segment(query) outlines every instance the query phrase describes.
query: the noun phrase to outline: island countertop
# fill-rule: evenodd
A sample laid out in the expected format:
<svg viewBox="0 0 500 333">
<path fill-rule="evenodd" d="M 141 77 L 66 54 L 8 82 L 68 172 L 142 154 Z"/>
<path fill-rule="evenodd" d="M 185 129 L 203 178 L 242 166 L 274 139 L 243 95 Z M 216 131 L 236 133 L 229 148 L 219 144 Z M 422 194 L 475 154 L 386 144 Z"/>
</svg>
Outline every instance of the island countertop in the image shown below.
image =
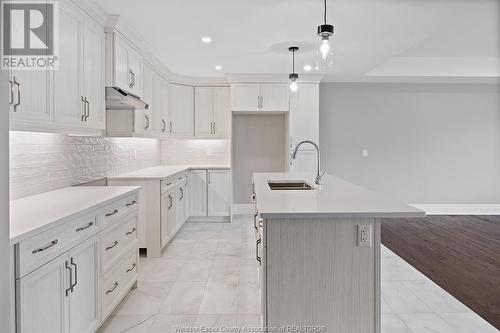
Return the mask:
<svg viewBox="0 0 500 333">
<path fill-rule="evenodd" d="M 333 176 L 325 174 L 319 188 L 314 184 L 314 178 L 310 175 L 294 173 L 254 173 L 253 178 L 257 209 L 260 217 L 278 219 L 301 218 L 362 217 L 373 218 L 424 217 L 426 212 L 403 203 Z M 311 186 L 316 188 L 313 190 L 271 190 L 268 181 L 305 181 Z"/>
</svg>

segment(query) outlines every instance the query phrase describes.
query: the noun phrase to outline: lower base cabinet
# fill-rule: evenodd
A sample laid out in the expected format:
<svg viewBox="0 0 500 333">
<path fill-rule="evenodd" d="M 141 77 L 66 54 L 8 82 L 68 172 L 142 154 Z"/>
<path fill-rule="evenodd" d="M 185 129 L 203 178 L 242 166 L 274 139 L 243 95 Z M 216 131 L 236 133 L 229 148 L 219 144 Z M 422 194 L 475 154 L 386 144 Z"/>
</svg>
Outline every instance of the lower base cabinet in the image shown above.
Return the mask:
<svg viewBox="0 0 500 333">
<path fill-rule="evenodd" d="M 189 174 L 189 191 L 190 195 L 189 202 L 189 220 L 199 222 L 222 221 L 229 220 L 231 213 L 231 171 L 222 169 L 202 169 L 200 170 L 191 170 Z"/>
</svg>

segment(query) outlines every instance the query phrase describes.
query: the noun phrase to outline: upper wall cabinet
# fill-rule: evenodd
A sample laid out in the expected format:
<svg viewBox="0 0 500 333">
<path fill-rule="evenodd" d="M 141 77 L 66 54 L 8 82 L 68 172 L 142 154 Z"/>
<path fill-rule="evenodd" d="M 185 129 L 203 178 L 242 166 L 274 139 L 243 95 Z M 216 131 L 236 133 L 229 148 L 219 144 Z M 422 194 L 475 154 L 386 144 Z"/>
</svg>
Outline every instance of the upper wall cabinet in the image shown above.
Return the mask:
<svg viewBox="0 0 500 333">
<path fill-rule="evenodd" d="M 232 111 L 241 112 L 259 112 L 263 111 L 268 112 L 285 112 L 289 111 L 289 89 L 287 84 L 274 84 L 270 83 L 256 84 L 257 83 L 243 84 L 238 83 L 231 86 L 232 107 Z"/>
<path fill-rule="evenodd" d="M 167 120 L 169 128 L 168 133 L 173 136 L 184 137 L 192 137 L 194 134 L 194 88 L 191 86 L 176 84 L 169 84 L 169 91 Z"/>
<path fill-rule="evenodd" d="M 10 108 L 11 120 L 10 129 L 17 130 L 71 133 L 98 134 L 105 128 L 104 79 L 104 28 L 71 2 L 65 1 L 60 3 L 59 28 L 59 45 L 58 70 L 44 70 L 12 71 L 10 75 Z"/>
<path fill-rule="evenodd" d="M 107 65 L 106 72 L 106 86 L 114 86 L 138 97 L 143 97 L 143 57 L 124 37 L 114 32 L 109 32 L 106 37 L 107 41 L 106 52 Z"/>
<path fill-rule="evenodd" d="M 229 136 L 230 120 L 230 91 L 229 87 L 195 87 L 195 137 L 214 138 L 226 138 Z"/>
</svg>

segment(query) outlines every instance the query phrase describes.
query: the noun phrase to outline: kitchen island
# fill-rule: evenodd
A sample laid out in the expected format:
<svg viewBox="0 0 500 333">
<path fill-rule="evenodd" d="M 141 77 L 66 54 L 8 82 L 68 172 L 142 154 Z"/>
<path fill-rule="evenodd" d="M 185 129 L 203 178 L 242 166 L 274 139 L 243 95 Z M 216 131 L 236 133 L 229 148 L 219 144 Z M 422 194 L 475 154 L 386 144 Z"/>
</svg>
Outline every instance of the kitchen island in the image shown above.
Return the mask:
<svg viewBox="0 0 500 333">
<path fill-rule="evenodd" d="M 259 276 L 263 321 L 263 325 L 271 331 L 288 327 L 292 330 L 308 329 L 325 332 L 380 333 L 380 218 L 422 217 L 426 214 L 422 211 L 330 175 L 325 175 L 320 186 L 315 185 L 312 177 L 302 174 L 280 173 L 255 173 L 253 177 L 253 196 L 256 208 L 254 224 L 256 232 L 256 257 L 260 265 Z"/>
</svg>

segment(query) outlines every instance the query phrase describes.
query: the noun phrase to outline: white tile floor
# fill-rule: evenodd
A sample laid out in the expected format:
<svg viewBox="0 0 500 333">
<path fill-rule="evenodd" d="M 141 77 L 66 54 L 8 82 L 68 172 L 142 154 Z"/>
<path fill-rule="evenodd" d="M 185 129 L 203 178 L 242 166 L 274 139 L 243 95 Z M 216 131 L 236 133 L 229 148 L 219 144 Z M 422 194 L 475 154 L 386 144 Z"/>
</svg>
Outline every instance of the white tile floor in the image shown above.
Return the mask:
<svg viewBox="0 0 500 333">
<path fill-rule="evenodd" d="M 175 332 L 175 326 L 212 327 L 258 327 L 260 323 L 260 309 L 257 282 L 257 264 L 255 260 L 255 244 L 251 216 L 238 216 L 231 224 L 187 223 L 161 257 L 156 259 L 141 258 L 138 289 L 132 291 L 103 329 L 104 333 Z M 387 248 L 382 247 L 382 333 L 494 333 L 498 331 Z"/>
</svg>

